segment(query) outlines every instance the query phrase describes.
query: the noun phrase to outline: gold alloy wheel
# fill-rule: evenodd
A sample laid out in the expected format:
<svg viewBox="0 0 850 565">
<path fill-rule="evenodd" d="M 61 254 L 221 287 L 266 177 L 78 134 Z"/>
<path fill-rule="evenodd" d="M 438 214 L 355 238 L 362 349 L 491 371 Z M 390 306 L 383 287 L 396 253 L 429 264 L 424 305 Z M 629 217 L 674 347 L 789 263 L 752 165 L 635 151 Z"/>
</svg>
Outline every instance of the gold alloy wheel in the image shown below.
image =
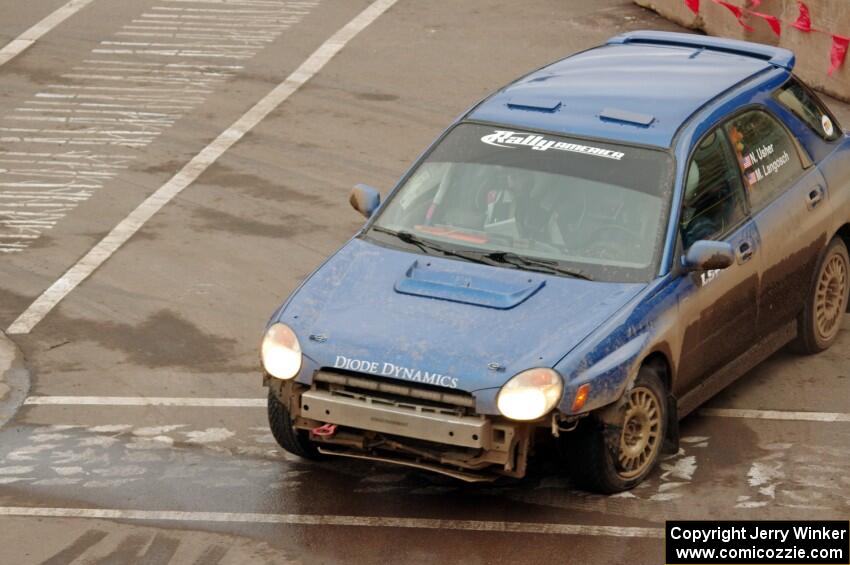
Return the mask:
<svg viewBox="0 0 850 565">
<path fill-rule="evenodd" d="M 848 268 L 843 256 L 839 254 L 833 254 L 822 268 L 817 285 L 815 300 L 815 327 L 820 339 L 826 342 L 830 341 L 838 332 L 843 313 L 846 307 L 846 291 Z"/>
<path fill-rule="evenodd" d="M 661 443 L 661 436 L 662 426 L 660 401 L 651 389 L 641 386 L 637 386 L 630 391 L 622 431 L 620 438 L 618 459 L 620 468 L 619 475 L 626 480 L 641 475 L 654 460 Z"/>
</svg>

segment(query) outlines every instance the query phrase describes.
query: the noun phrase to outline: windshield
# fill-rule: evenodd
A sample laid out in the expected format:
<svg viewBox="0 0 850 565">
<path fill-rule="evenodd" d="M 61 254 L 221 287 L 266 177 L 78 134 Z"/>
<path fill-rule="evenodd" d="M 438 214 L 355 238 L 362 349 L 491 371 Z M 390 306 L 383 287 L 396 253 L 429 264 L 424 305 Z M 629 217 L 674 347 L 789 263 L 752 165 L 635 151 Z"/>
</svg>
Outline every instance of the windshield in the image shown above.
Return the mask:
<svg viewBox="0 0 850 565">
<path fill-rule="evenodd" d="M 654 277 L 668 210 L 671 181 L 671 157 L 665 152 L 632 146 L 598 142 L 468 123 L 455 127 L 436 146 L 383 207 L 366 236 L 383 243 L 425 253 L 445 254 L 464 259 L 486 258 L 480 262 L 502 263 L 518 269 L 555 265 L 563 274 L 610 281 L 645 281 Z"/>
</svg>

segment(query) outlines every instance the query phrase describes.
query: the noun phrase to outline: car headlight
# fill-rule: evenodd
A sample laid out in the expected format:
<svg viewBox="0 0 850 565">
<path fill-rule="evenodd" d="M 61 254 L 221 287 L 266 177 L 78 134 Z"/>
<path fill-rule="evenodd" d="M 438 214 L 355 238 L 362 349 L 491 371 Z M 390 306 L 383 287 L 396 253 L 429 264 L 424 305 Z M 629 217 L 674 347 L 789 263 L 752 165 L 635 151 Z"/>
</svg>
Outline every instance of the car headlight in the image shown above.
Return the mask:
<svg viewBox="0 0 850 565">
<path fill-rule="evenodd" d="M 560 400 L 563 390 L 563 382 L 561 377 L 554 369 L 544 368 L 535 368 L 521 372 L 510 379 L 500 390 L 497 397 L 497 407 L 504 416 L 514 420 L 533 420 L 541 417 L 553 409 Z"/>
<path fill-rule="evenodd" d="M 261 347 L 261 357 L 263 366 L 266 372 L 272 376 L 281 379 L 290 379 L 296 376 L 301 368 L 302 358 L 301 348 L 296 335 L 289 327 L 281 323 L 274 323 L 267 331 L 263 339 Z"/>
</svg>

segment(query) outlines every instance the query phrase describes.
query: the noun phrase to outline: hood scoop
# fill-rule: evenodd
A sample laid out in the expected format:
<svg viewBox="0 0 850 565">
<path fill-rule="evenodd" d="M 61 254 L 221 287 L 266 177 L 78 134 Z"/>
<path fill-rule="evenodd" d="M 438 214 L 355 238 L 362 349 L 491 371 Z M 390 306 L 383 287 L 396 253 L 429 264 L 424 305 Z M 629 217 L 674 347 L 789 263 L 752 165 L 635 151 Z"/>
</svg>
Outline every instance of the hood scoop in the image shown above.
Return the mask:
<svg viewBox="0 0 850 565">
<path fill-rule="evenodd" d="M 504 269 L 499 269 L 498 279 L 467 274 L 461 269 L 453 271 L 438 269 L 417 260 L 408 269 L 403 277 L 395 283 L 395 291 L 402 294 L 412 295 L 498 309 L 510 309 L 522 303 L 545 285 L 545 278 L 532 276 L 523 271 Z"/>
</svg>

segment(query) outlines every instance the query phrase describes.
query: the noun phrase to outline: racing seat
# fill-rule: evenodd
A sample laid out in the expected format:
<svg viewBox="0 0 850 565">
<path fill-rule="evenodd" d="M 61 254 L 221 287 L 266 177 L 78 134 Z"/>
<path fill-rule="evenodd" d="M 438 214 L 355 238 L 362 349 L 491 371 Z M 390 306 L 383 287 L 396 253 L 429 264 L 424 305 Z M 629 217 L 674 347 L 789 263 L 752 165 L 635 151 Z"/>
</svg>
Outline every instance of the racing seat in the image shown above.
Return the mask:
<svg viewBox="0 0 850 565">
<path fill-rule="evenodd" d="M 465 170 L 465 174 L 459 174 L 460 178 L 453 180 L 457 183 L 467 184 L 470 188 L 461 190 L 451 190 L 447 192 L 445 201 L 431 223 L 438 225 L 444 225 L 462 229 L 477 231 L 483 231 L 485 223 L 487 210 L 487 185 L 486 180 Z"/>
<path fill-rule="evenodd" d="M 539 182 L 534 182 L 529 185 L 527 190 L 517 196 L 515 215 L 518 233 L 525 240 L 549 244 L 553 244 L 553 238 L 550 232 L 555 211 L 557 193 L 555 188 Z"/>
</svg>

